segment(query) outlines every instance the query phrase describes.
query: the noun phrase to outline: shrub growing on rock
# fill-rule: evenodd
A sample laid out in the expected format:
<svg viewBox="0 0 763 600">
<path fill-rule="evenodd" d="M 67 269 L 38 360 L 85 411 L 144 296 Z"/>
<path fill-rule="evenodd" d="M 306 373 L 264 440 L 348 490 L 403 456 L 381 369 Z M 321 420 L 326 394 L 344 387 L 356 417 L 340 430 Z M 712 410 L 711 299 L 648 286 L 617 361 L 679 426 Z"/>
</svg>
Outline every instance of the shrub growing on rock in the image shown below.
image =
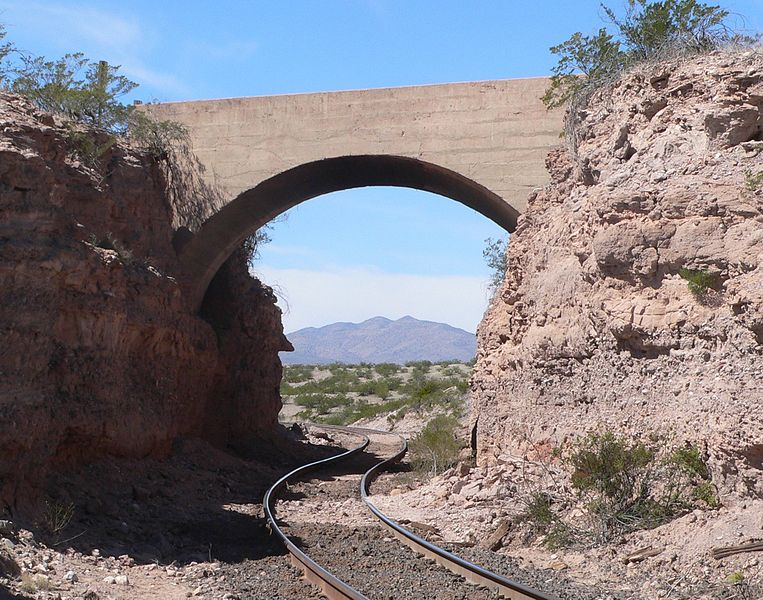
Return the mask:
<svg viewBox="0 0 763 600">
<path fill-rule="evenodd" d="M 708 291 L 715 285 L 715 276 L 709 272 L 704 270 L 695 270 L 683 268 L 679 271 L 680 277 L 687 281 L 687 287 L 694 297 L 701 303 L 705 302 L 707 297 Z"/>
<path fill-rule="evenodd" d="M 598 541 L 611 539 L 627 532 L 659 526 L 696 507 L 715 508 L 720 505 L 706 465 L 697 447 L 689 445 L 674 449 L 660 458 L 654 447 L 606 432 L 591 434 L 573 443 L 566 452 L 563 463 L 572 469 L 571 484 L 573 493 L 557 491 L 553 496 L 545 491 L 535 491 L 529 495 L 523 515 L 534 532 L 545 536 L 545 545 L 554 548 L 585 540 Z M 563 508 L 578 507 L 585 517 L 576 521 L 564 518 Z"/>
<path fill-rule="evenodd" d="M 595 35 L 587 35 L 577 32 L 564 42 L 549 49 L 558 58 L 549 87 L 542 100 L 549 109 L 571 104 L 567 119 L 567 135 L 574 144 L 574 130 L 576 114 L 595 90 L 613 81 L 626 69 L 644 61 L 661 60 L 710 51 L 735 41 L 750 43 L 756 39 L 736 34 L 728 24 L 729 12 L 719 6 L 706 4 L 697 0 L 628 0 L 623 17 L 607 6 L 601 5 L 610 28 L 601 28 Z"/>
<path fill-rule="evenodd" d="M 43 110 L 59 114 L 83 124 L 115 134 L 125 134 L 132 108 L 118 100 L 137 87 L 137 83 L 118 73 L 120 67 L 111 65 L 105 61 L 91 62 L 81 53 L 73 53 L 53 61 L 40 57 L 22 56 L 10 89 L 29 98 Z"/>
<path fill-rule="evenodd" d="M 424 428 L 410 441 L 411 463 L 415 470 L 434 476 L 456 464 L 462 445 L 455 435 L 458 424 L 457 419 L 451 416 L 441 415 L 430 420 Z"/>
</svg>

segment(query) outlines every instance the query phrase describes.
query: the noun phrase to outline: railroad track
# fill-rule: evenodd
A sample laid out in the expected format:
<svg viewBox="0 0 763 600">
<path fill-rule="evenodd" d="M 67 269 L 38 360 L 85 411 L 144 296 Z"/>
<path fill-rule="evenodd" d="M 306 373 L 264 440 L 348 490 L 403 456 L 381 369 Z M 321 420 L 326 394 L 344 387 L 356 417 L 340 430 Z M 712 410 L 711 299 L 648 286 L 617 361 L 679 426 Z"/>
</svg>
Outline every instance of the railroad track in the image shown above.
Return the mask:
<svg viewBox="0 0 763 600">
<path fill-rule="evenodd" d="M 326 429 L 350 434 L 359 438 L 359 443 L 345 452 L 333 457 L 307 464 L 292 471 L 277 481 L 267 492 L 263 503 L 265 513 L 272 531 L 284 543 L 294 563 L 304 572 L 306 578 L 321 589 L 324 595 L 330 599 L 369 600 L 366 595 L 319 564 L 292 541 L 279 525 L 275 515 L 275 504 L 279 494 L 289 484 L 301 480 L 304 475 L 331 467 L 365 453 L 371 444 L 371 437 L 394 436 L 398 441 L 395 453 L 376 463 L 362 474 L 359 487 L 360 497 L 378 524 L 395 538 L 418 554 L 433 561 L 469 582 L 492 592 L 493 596 L 517 600 L 553 600 L 553 597 L 533 589 L 476 565 L 418 536 L 381 512 L 369 499 L 370 486 L 376 477 L 400 460 L 407 453 L 407 442 L 400 436 L 381 431 L 358 428 L 320 425 Z"/>
</svg>

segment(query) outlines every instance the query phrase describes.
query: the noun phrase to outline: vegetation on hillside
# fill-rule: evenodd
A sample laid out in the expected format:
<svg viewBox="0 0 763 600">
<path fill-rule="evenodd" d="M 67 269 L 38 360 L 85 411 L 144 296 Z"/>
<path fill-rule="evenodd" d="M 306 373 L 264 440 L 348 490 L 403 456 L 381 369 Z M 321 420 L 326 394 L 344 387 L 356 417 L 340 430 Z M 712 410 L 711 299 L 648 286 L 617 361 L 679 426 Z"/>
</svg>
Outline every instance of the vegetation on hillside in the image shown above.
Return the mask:
<svg viewBox="0 0 763 600">
<path fill-rule="evenodd" d="M 698 507 L 718 508 L 719 501 L 706 464 L 697 447 L 688 445 L 670 450 L 658 450 L 662 445 L 658 439 L 652 445 L 630 440 L 609 432 L 594 432 L 573 442 L 560 453 L 562 465 L 571 471 L 571 487 L 560 485 L 541 491 L 532 491 L 525 500 L 526 508 L 522 516 L 535 532 L 543 535 L 545 544 L 552 548 L 565 546 L 577 542 L 597 542 L 611 540 L 624 533 L 656 527 Z M 583 515 L 573 519 L 568 515 Z"/>
<path fill-rule="evenodd" d="M 428 422 L 421 431 L 410 440 L 409 447 L 411 464 L 415 471 L 427 476 L 433 477 L 456 464 L 463 445 L 457 436 L 458 421 L 454 416 L 442 414 L 435 417 Z"/>
<path fill-rule="evenodd" d="M 391 421 L 402 418 L 409 411 L 437 411 L 457 417 L 463 412 L 463 398 L 468 389 L 469 365 L 455 362 L 432 363 L 428 361 L 416 361 L 401 365 L 391 363 L 350 365 L 336 364 L 323 366 L 301 365 L 285 365 L 281 392 L 285 402 L 295 404 L 303 408 L 296 416 L 301 419 L 332 424 L 350 424 L 362 419 L 388 414 Z"/>
<path fill-rule="evenodd" d="M 155 119 L 147 112 L 125 102 L 124 98 L 139 86 L 120 72 L 120 66 L 103 61 L 92 61 L 80 53 L 70 53 L 53 60 L 19 51 L 12 42 L 5 41 L 7 29 L 0 23 L 0 88 L 27 97 L 40 109 L 60 116 L 67 133 L 68 148 L 72 158 L 77 160 L 102 182 L 107 178 L 107 158 L 117 139 L 127 140 L 131 145 L 155 158 L 165 170 L 167 194 L 176 211 L 178 225 L 194 229 L 219 207 L 222 199 L 220 192 L 207 184 L 202 177 L 204 169 L 191 150 L 189 132 L 185 126 L 176 121 Z M 242 244 L 242 253 L 249 262 L 257 257 L 257 247 L 271 240 L 264 231 L 257 231 Z"/>
<path fill-rule="evenodd" d="M 643 62 L 668 59 L 711 51 L 733 43 L 750 43 L 757 40 L 734 31 L 729 22 L 730 11 L 716 5 L 709 5 L 697 0 L 628 0 L 621 17 L 611 7 L 601 4 L 606 25 L 590 36 L 577 31 L 569 39 L 549 49 L 558 57 L 549 86 L 542 100 L 549 109 L 567 105 L 571 106 L 567 119 L 567 134 L 570 138 L 574 132 L 576 110 L 584 105 L 594 91 L 615 80 L 628 68 Z"/>
</svg>

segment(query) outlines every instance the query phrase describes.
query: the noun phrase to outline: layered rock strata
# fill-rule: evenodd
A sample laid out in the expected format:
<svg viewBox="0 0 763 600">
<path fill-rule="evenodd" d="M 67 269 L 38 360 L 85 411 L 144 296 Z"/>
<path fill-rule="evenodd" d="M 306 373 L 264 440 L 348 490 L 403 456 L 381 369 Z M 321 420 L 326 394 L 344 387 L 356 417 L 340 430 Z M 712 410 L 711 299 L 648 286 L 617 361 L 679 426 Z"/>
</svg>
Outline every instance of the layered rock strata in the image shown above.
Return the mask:
<svg viewBox="0 0 763 600">
<path fill-rule="evenodd" d="M 763 53 L 752 51 L 741 53 L 716 53 L 693 60 L 638 69 L 596 94 L 579 114 L 578 149 L 556 149 L 546 161 L 553 183 L 530 196 L 528 208 L 510 242 L 507 274 L 480 327 L 478 356 L 474 377 L 478 455 L 483 464 L 506 461 L 511 454 L 542 453 L 588 431 L 613 430 L 641 440 L 657 439 L 666 444 L 697 443 L 708 459 L 715 481 L 726 494 L 763 496 L 763 160 Z"/>
<path fill-rule="evenodd" d="M 0 94 L 0 447 L 0 498 L 8 507 L 33 496 L 49 465 L 71 464 L 106 455 L 131 457 L 163 454 L 178 436 L 195 435 L 225 443 L 274 430 L 280 405 L 278 387 L 282 370 L 276 353 L 288 345 L 282 333 L 280 314 L 271 291 L 248 275 L 245 256 L 235 255 L 224 265 L 212 286 L 203 318 L 189 312 L 179 282 L 183 276 L 172 245 L 174 211 L 165 193 L 166 181 L 156 161 L 119 143 L 112 145 L 92 133 L 74 132 L 18 97 Z M 95 170 L 82 165 L 81 157 L 89 151 L 83 139 L 100 148 Z"/>
</svg>

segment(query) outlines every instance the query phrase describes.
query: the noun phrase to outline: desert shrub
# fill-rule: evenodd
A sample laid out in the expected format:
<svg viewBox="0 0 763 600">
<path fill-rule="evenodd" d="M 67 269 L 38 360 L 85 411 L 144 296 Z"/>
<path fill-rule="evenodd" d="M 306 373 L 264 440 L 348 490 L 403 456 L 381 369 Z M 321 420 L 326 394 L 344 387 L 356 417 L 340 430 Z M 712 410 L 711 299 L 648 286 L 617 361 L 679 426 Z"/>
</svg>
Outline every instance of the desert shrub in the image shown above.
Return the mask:
<svg viewBox="0 0 763 600">
<path fill-rule="evenodd" d="M 525 509 L 519 515 L 520 520 L 529 523 L 532 530 L 536 533 L 544 536 L 544 545 L 553 550 L 569 546 L 576 540 L 576 532 L 571 526 L 564 522 L 553 506 L 553 499 L 547 492 L 535 491 L 525 501 Z"/>
<path fill-rule="evenodd" d="M 687 286 L 689 290 L 696 299 L 701 302 L 705 301 L 708 291 L 715 285 L 715 276 L 706 270 L 694 270 L 686 268 L 682 268 L 679 272 L 679 276 L 683 279 L 687 281 Z"/>
<path fill-rule="evenodd" d="M 313 374 L 314 368 L 312 365 L 285 365 L 283 371 L 283 380 L 289 383 L 299 383 L 310 380 Z"/>
<path fill-rule="evenodd" d="M 374 382 L 374 389 L 373 393 L 377 396 L 383 400 L 385 400 L 389 397 L 390 391 L 389 385 L 386 381 L 383 380 Z"/>
<path fill-rule="evenodd" d="M 301 394 L 295 397 L 295 403 L 319 414 L 327 414 L 333 409 L 342 406 L 346 406 L 351 404 L 351 400 L 344 395 L 340 394 L 333 395 L 325 394 Z"/>
<path fill-rule="evenodd" d="M 425 360 L 420 360 L 416 361 L 409 361 L 405 363 L 405 366 L 411 368 L 421 370 L 427 371 L 433 364 L 431 361 Z"/>
<path fill-rule="evenodd" d="M 756 172 L 749 170 L 745 172 L 745 184 L 747 189 L 751 191 L 755 192 L 763 188 L 763 170 Z"/>
<path fill-rule="evenodd" d="M 128 137 L 132 144 L 142 149 L 158 159 L 167 159 L 171 148 L 176 145 L 190 143 L 189 131 L 187 127 L 180 123 L 170 120 L 154 120 L 146 113 L 140 110 L 132 110 L 129 115 L 129 130 Z"/>
<path fill-rule="evenodd" d="M 395 391 L 400 389 L 403 384 L 402 377 L 388 377 L 384 379 L 384 380 L 390 391 Z"/>
<path fill-rule="evenodd" d="M 594 91 L 614 81 L 626 69 L 644 61 L 661 60 L 710 51 L 736 40 L 753 41 L 734 32 L 728 24 L 729 12 L 719 6 L 708 5 L 697 0 L 628 0 L 623 17 L 618 17 L 614 10 L 602 4 L 607 25 L 591 36 L 577 31 L 566 41 L 549 49 L 559 60 L 553 68 L 551 82 L 542 100 L 549 109 L 569 104 L 566 127 L 567 136 L 574 149 L 577 113 Z"/>
<path fill-rule="evenodd" d="M 397 411 L 405 406 L 405 401 L 401 399 L 392 400 L 377 404 L 368 403 L 364 398 L 358 401 L 345 407 L 340 411 L 336 412 L 318 420 L 324 423 L 338 425 L 350 424 L 363 419 L 373 418 L 381 414 Z"/>
<path fill-rule="evenodd" d="M 388 377 L 397 374 L 400 370 L 400 365 L 392 363 L 381 363 L 374 366 L 375 371 L 382 377 Z"/>
<path fill-rule="evenodd" d="M 692 446 L 675 449 L 662 460 L 657 459 L 655 450 L 640 442 L 631 442 L 610 432 L 590 434 L 572 446 L 565 460 L 573 469 L 572 485 L 584 502 L 592 521 L 594 537 L 607 538 L 618 533 L 655 527 L 687 511 L 701 503 L 711 507 L 717 506 L 717 497 L 709 495 L 709 473 L 698 449 Z"/>
<path fill-rule="evenodd" d="M 461 442 L 456 438 L 456 431 L 458 424 L 457 419 L 451 416 L 440 415 L 430 420 L 427 424 L 410 442 L 411 463 L 415 470 L 434 476 L 455 464 L 462 446 Z"/>
<path fill-rule="evenodd" d="M 330 365 L 331 375 L 320 381 L 312 380 L 312 366 L 302 365 L 289 365 L 284 368 L 284 380 L 281 385 L 281 395 L 294 397 L 298 404 L 306 408 L 299 416 L 336 424 L 348 424 L 366 418 L 372 418 L 385 413 L 396 413 L 395 418 L 402 418 L 407 411 L 441 409 L 446 413 L 458 417 L 463 413 L 463 394 L 468 387 L 467 376 L 459 371 L 457 377 L 438 378 L 429 376 L 430 364 L 419 361 L 411 368 L 414 376 L 404 384 L 400 376 L 379 377 L 372 369 L 369 373 L 366 366 Z M 349 401 L 331 407 L 330 415 L 326 409 L 329 403 L 319 400 L 321 396 L 345 396 Z M 382 402 L 369 402 L 368 396 L 377 396 Z M 359 377 L 360 372 L 369 376 L 366 380 Z M 356 394 L 360 397 L 354 400 L 347 394 Z M 390 398 L 393 391 L 397 392 L 394 398 Z"/>
<path fill-rule="evenodd" d="M 0 86 L 4 86 L 7 82 L 8 75 L 11 68 L 8 59 L 15 51 L 15 46 L 9 42 L 0 43 L 0 85 Z M 7 34 L 6 27 L 0 23 L 0 42 L 4 40 Z"/>
<path fill-rule="evenodd" d="M 116 142 L 116 136 L 84 128 L 73 122 L 69 122 L 65 124 L 66 136 L 66 145 L 69 156 L 74 159 L 78 160 L 85 166 L 95 172 L 100 173 L 101 169 L 101 163 L 104 157 Z"/>
<path fill-rule="evenodd" d="M 74 53 L 57 60 L 22 55 L 10 89 L 29 98 L 44 111 L 60 114 L 75 121 L 107 132 L 121 134 L 126 133 L 131 107 L 122 103 L 119 99 L 137 87 L 136 83 L 118 73 L 119 66 L 110 65 L 105 61 L 91 62 L 81 53 Z"/>
<path fill-rule="evenodd" d="M 489 287 L 493 293 L 498 290 L 505 278 L 507 266 L 507 258 L 508 240 L 487 238 L 485 241 L 485 247 L 482 253 L 485 261 L 490 270 L 490 276 Z"/>
<path fill-rule="evenodd" d="M 57 501 L 48 498 L 45 502 L 41 515 L 41 523 L 47 533 L 57 538 L 69 525 L 73 517 L 75 508 L 73 503 Z"/>
<path fill-rule="evenodd" d="M 272 241 L 266 226 L 257 230 L 251 235 L 246 238 L 242 244 L 243 253 L 247 264 L 250 264 L 260 258 L 259 252 L 262 245 L 266 244 Z"/>
</svg>

